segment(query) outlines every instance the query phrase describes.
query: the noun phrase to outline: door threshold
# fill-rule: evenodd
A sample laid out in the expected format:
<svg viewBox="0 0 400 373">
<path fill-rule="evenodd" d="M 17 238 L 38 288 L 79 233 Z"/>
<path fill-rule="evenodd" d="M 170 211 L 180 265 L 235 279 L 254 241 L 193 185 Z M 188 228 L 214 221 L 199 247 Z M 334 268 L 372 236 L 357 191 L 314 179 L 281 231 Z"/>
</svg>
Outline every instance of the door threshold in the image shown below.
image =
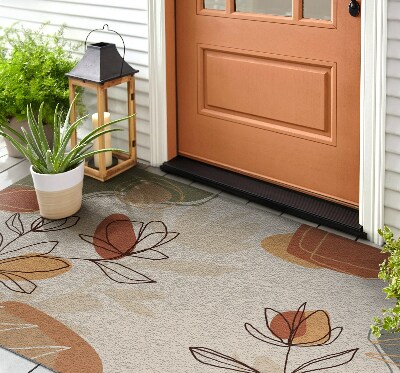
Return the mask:
<svg viewBox="0 0 400 373">
<path fill-rule="evenodd" d="M 366 238 L 367 236 L 359 222 L 359 213 L 358 209 L 345 206 L 273 184 L 214 166 L 210 165 L 181 156 L 177 156 L 171 160 L 163 163 L 160 168 L 165 172 L 182 176 L 211 186 L 249 200 L 298 217 L 314 223 L 330 227 L 361 238 Z"/>
</svg>

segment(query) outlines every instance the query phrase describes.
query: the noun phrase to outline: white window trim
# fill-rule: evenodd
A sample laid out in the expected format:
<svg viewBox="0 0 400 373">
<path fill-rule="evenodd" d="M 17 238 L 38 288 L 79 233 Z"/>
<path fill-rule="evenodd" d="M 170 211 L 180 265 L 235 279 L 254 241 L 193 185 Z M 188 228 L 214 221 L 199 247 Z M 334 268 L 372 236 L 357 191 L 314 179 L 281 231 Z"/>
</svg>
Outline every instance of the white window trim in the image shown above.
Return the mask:
<svg viewBox="0 0 400 373">
<path fill-rule="evenodd" d="M 360 154 L 360 222 L 368 236 L 369 240 L 378 244 L 382 243 L 377 231 L 384 224 L 384 192 L 385 170 L 385 136 L 386 114 L 386 70 L 387 48 L 387 1 L 377 0 L 363 0 L 362 5 L 361 74 L 361 83 L 360 110 L 361 116 L 360 139 L 361 143 Z"/>
<path fill-rule="evenodd" d="M 387 25 L 387 2 L 380 0 L 363 0 L 361 10 L 362 18 L 361 63 L 361 93 L 360 108 L 361 112 L 360 135 L 360 222 L 368 236 L 368 239 L 376 243 L 380 243 L 380 238 L 376 230 L 383 226 L 384 196 L 385 152 L 386 85 Z M 151 162 L 152 166 L 158 166 L 167 160 L 167 117 L 166 84 L 166 53 L 165 30 L 165 0 L 149 0 L 149 30 L 150 120 L 150 140 Z M 351 34 L 348 40 L 351 44 Z"/>
<path fill-rule="evenodd" d="M 149 18 L 148 26 L 149 30 L 149 97 L 150 119 L 150 162 L 152 166 L 160 166 L 163 162 L 167 160 L 167 121 L 166 60 L 165 17 L 165 0 L 149 0 L 148 6 Z"/>
</svg>

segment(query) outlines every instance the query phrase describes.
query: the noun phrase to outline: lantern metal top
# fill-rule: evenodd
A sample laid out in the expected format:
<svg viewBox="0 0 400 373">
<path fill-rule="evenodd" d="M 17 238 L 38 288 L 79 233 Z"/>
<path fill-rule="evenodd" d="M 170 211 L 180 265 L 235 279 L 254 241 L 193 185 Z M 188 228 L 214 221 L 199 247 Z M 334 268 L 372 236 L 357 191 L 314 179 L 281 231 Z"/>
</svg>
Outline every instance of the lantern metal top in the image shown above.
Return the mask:
<svg viewBox="0 0 400 373">
<path fill-rule="evenodd" d="M 100 42 L 88 45 L 88 46 L 83 57 L 73 69 L 68 73 L 66 75 L 71 78 L 102 84 L 106 82 L 117 78 L 135 74 L 139 71 L 130 66 L 120 55 L 117 50 L 115 44 Z"/>
</svg>

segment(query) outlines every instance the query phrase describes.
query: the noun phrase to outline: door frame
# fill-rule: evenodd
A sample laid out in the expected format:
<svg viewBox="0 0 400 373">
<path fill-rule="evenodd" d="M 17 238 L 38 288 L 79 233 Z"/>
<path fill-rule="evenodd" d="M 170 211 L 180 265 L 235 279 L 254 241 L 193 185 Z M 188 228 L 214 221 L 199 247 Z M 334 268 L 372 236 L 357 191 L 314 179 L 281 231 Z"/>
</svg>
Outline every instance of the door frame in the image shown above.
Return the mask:
<svg viewBox="0 0 400 373">
<path fill-rule="evenodd" d="M 381 244 L 377 230 L 384 224 L 385 143 L 386 103 L 386 68 L 387 46 L 387 2 L 379 0 L 364 0 L 361 4 L 362 21 L 361 26 L 361 73 L 360 96 L 360 174 L 359 219 L 370 241 Z M 150 143 L 151 165 L 158 166 L 177 155 L 177 123 L 176 90 L 175 29 L 175 0 L 149 0 L 149 71 Z"/>
</svg>

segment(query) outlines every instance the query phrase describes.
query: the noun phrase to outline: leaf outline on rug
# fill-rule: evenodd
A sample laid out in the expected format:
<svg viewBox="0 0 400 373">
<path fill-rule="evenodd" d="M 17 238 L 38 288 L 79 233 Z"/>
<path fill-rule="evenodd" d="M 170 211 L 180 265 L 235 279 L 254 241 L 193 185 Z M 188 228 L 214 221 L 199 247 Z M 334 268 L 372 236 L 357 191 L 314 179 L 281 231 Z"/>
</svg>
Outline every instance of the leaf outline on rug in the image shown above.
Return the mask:
<svg viewBox="0 0 400 373">
<path fill-rule="evenodd" d="M 155 281 L 140 273 L 130 268 L 119 263 L 116 263 L 112 261 L 93 261 L 101 270 L 106 276 L 115 282 L 120 283 L 131 284 L 150 283 L 154 283 Z"/>
<path fill-rule="evenodd" d="M 4 245 L 3 235 L 0 233 L 0 283 L 9 290 L 18 293 L 31 294 L 38 287 L 32 280 L 41 280 L 60 275 L 69 270 L 73 266 L 65 259 L 49 255 L 58 245 L 60 241 L 37 241 L 28 245 L 21 244 L 20 239 L 29 234 L 33 234 L 37 232 L 57 231 L 69 228 L 77 224 L 79 217 L 73 216 L 65 219 L 53 220 L 45 219 L 41 217 L 35 220 L 31 223 L 29 228 L 25 228 L 21 218 L 20 213 L 14 213 L 5 222 L 6 227 L 18 236 Z M 16 266 L 17 262 L 22 265 Z"/>
</svg>

